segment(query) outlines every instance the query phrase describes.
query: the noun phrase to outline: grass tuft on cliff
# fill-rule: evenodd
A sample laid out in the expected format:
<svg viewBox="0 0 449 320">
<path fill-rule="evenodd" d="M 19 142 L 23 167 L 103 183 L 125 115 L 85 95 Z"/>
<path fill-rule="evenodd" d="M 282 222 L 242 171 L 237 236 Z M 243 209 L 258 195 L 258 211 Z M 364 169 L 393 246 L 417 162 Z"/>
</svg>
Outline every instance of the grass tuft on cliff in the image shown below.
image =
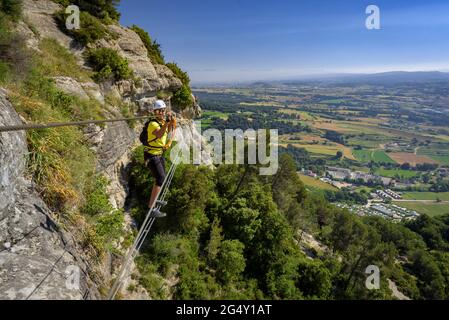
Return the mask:
<svg viewBox="0 0 449 320">
<path fill-rule="evenodd" d="M 49 38 L 45 38 L 40 41 L 39 48 L 41 50 L 40 59 L 42 72 L 46 75 L 51 77 L 56 76 L 67 76 L 81 82 L 88 82 L 92 81 L 93 72 L 82 68 L 79 63 L 77 58 L 68 50 L 60 44 L 57 40 Z"/>
</svg>

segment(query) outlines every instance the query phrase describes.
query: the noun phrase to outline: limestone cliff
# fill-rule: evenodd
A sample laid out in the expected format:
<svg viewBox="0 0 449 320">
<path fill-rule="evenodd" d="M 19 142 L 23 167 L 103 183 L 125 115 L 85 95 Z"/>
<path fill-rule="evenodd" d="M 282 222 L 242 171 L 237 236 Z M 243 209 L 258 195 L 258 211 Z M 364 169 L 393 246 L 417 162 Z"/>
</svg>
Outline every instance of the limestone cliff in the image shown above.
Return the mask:
<svg viewBox="0 0 449 320">
<path fill-rule="evenodd" d="M 91 281 L 88 262 L 84 261 L 83 254 L 77 251 L 76 236 L 62 231 L 55 219 L 56 214 L 49 210 L 36 191 L 31 180 L 26 178 L 26 166 L 27 144 L 24 132 L 0 134 L 0 299 L 65 299 L 100 298 L 95 281 Z M 95 100 L 102 105 L 106 117 L 113 118 L 122 117 L 120 110 L 122 104 L 127 104 L 135 115 L 139 115 L 143 106 L 156 100 L 158 92 L 174 92 L 183 85 L 168 67 L 151 63 L 146 48 L 138 35 L 134 31 L 116 24 L 107 27 L 117 36 L 110 40 L 100 40 L 91 46 L 114 48 L 122 57 L 126 58 L 137 79 L 98 84 L 93 82 L 80 82 L 71 77 L 63 76 L 53 78 L 56 86 L 61 90 L 80 99 Z M 128 190 L 128 168 L 130 153 L 138 143 L 137 137 L 142 127 L 141 123 L 132 128 L 125 122 L 119 122 L 100 127 L 93 125 L 85 127 L 83 131 L 91 149 L 96 153 L 98 172 L 104 174 L 111 183 L 108 188 L 111 204 L 116 208 L 123 208 Z M 18 30 L 26 39 L 27 45 L 34 50 L 39 50 L 39 42 L 45 38 L 55 39 L 77 57 L 80 66 L 88 68 L 82 54 L 85 49 L 68 36 L 59 30 L 53 18 L 55 12 L 63 8 L 50 0 L 23 0 L 24 21 L 19 22 Z M 203 144 L 202 138 L 192 123 L 192 118 L 200 114 L 200 108 L 196 103 L 179 115 L 181 128 L 187 129 L 177 134 L 177 139 L 189 140 L 195 144 Z M 0 126 L 22 123 L 9 100 L 8 95 L 3 89 L 0 93 Z M 81 269 L 81 283 L 77 291 L 67 287 L 68 274 L 67 270 L 74 266 Z M 110 267 L 104 267 L 102 278 L 110 279 Z M 210 164 L 210 157 L 207 152 L 203 152 L 205 163 Z"/>
<path fill-rule="evenodd" d="M 25 170 L 27 150 L 26 138 L 24 132 L 0 133 L 0 299 L 70 299 L 93 298 L 99 297 L 87 275 L 85 263 L 79 257 L 72 237 L 61 230 L 55 222 L 50 211 L 34 189 L 32 181 L 25 178 Z M 20 124 L 21 120 L 8 100 L 4 91 L 0 91 L 0 126 Z M 77 289 L 67 286 L 66 282 L 70 275 L 73 267 L 80 269 L 80 285 Z M 88 293 L 87 287 L 91 288 Z"/>
</svg>

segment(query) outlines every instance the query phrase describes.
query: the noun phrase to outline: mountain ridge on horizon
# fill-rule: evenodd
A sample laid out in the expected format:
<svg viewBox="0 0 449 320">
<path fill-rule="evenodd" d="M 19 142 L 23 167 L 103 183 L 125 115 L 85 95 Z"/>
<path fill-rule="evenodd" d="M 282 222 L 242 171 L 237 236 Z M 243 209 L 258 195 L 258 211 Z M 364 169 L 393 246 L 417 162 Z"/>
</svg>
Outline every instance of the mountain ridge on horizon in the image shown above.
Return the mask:
<svg viewBox="0 0 449 320">
<path fill-rule="evenodd" d="M 357 83 L 372 83 L 376 84 L 381 83 L 407 83 L 443 81 L 449 81 L 449 72 L 437 71 L 387 71 L 389 72 L 369 73 L 335 73 L 325 74 L 307 75 L 289 79 L 279 80 L 255 80 L 249 81 L 199 82 L 194 84 L 194 87 L 209 86 L 252 85 L 263 85 L 276 83 L 281 84 L 291 84 L 309 82 L 336 82 L 340 83 L 344 82 Z"/>
</svg>

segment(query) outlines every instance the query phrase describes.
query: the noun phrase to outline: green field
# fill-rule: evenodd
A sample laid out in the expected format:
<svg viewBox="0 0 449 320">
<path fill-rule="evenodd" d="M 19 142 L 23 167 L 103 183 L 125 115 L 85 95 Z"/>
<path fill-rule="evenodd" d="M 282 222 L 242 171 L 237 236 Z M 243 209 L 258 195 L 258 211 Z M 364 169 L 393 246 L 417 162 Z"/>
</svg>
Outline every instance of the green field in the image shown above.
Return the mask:
<svg viewBox="0 0 449 320">
<path fill-rule="evenodd" d="M 356 158 L 358 161 L 363 162 L 369 162 L 371 159 L 371 154 L 372 152 L 368 150 L 353 150 L 353 154 Z"/>
<path fill-rule="evenodd" d="M 436 203 L 431 203 L 409 202 L 393 202 L 397 205 L 417 212 L 421 214 L 427 214 L 430 216 L 437 216 L 442 215 L 448 213 L 449 215 L 449 204 L 445 203 L 438 204 Z"/>
<path fill-rule="evenodd" d="M 419 176 L 419 172 L 409 170 L 393 169 L 389 170 L 389 169 L 380 168 L 374 172 L 378 175 L 385 177 L 395 178 L 397 175 L 401 178 L 406 179 L 415 177 Z"/>
<path fill-rule="evenodd" d="M 449 156 L 428 156 L 432 159 L 438 162 L 442 165 L 448 165 L 449 167 Z"/>
<path fill-rule="evenodd" d="M 220 118 L 224 120 L 227 120 L 229 116 L 228 114 L 222 112 L 214 111 L 205 111 L 202 113 L 202 117 L 205 118 L 209 118 L 216 117 Z"/>
<path fill-rule="evenodd" d="M 377 162 L 391 163 L 395 163 L 384 151 L 380 150 L 353 150 L 353 154 L 359 162 L 368 162 L 372 161 Z"/>
<path fill-rule="evenodd" d="M 449 165 L 449 147 L 444 145 L 440 147 L 436 146 L 432 148 L 433 147 L 428 147 L 420 148 L 418 151 L 418 155 L 422 155 L 427 156 L 434 160 L 439 162 L 442 165 Z"/>
<path fill-rule="evenodd" d="M 350 159 L 354 159 L 352 154 L 351 149 L 343 146 L 335 145 L 308 144 L 294 143 L 290 140 L 284 140 L 279 144 L 286 147 L 289 143 L 297 148 L 302 148 L 313 154 L 323 155 L 330 156 L 335 156 L 340 150 L 346 158 Z"/>
<path fill-rule="evenodd" d="M 352 138 L 347 140 L 347 145 L 352 146 L 360 146 L 366 148 L 375 148 L 379 147 L 380 141 L 370 140 L 362 140 L 359 138 Z"/>
<path fill-rule="evenodd" d="M 341 104 L 346 102 L 346 100 L 338 99 L 332 99 L 328 100 L 323 100 L 319 102 L 322 104 Z"/>
<path fill-rule="evenodd" d="M 403 194 L 403 199 L 406 200 L 437 200 L 438 198 L 443 201 L 449 201 L 449 192 L 438 193 L 432 192 L 408 192 Z"/>
<path fill-rule="evenodd" d="M 208 129 L 211 125 L 213 121 L 210 119 L 201 119 L 201 129 L 204 130 Z"/>
<path fill-rule="evenodd" d="M 363 136 L 361 135 L 347 139 L 347 141 L 348 145 L 355 146 L 360 146 L 366 148 L 378 148 L 380 144 L 385 144 L 392 140 L 386 136 L 378 134 L 364 134 Z"/>
<path fill-rule="evenodd" d="M 299 175 L 301 180 L 304 184 L 305 185 L 314 189 L 325 190 L 337 191 L 338 189 L 335 187 L 320 180 L 316 179 L 312 177 L 307 176 L 300 174 Z"/>
</svg>

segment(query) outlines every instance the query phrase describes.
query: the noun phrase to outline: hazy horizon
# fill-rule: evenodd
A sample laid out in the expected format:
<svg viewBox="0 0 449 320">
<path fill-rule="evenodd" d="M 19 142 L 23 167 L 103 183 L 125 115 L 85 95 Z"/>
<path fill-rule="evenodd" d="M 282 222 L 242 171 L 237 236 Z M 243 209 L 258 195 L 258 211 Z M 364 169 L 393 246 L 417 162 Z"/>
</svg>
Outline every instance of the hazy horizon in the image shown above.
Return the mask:
<svg viewBox="0 0 449 320">
<path fill-rule="evenodd" d="M 449 71 L 449 59 L 446 54 L 449 50 L 449 21 L 447 17 L 449 2 L 442 0 L 430 0 L 425 2 L 416 0 L 398 0 L 393 2 L 389 0 L 337 2 L 329 0 L 317 0 L 312 3 L 292 0 L 277 2 L 265 0 L 249 0 L 244 2 L 231 0 L 225 2 L 192 0 L 188 2 L 177 0 L 153 3 L 134 0 L 121 1 L 119 9 L 122 14 L 121 22 L 125 25 L 139 24 L 156 40 L 160 43 L 167 62 L 175 61 L 189 73 L 193 83 L 240 82 L 287 79 L 312 75 L 342 73 L 377 73 L 391 71 Z M 376 4 L 380 10 L 380 30 L 368 30 L 365 25 L 367 5 Z"/>
<path fill-rule="evenodd" d="M 213 85 L 217 85 L 224 84 L 222 85 L 235 84 L 248 84 L 258 82 L 295 81 L 295 80 L 302 81 L 331 78 L 341 78 L 353 76 L 367 76 L 380 75 L 392 73 L 408 73 L 412 74 L 417 73 L 441 73 L 449 75 L 449 69 L 445 69 L 443 70 L 421 70 L 411 71 L 397 70 L 393 70 L 378 72 L 355 73 L 348 72 L 330 73 L 308 74 L 288 77 L 256 79 L 240 80 L 227 80 L 217 81 L 213 80 L 207 81 L 192 81 L 193 86 Z"/>
</svg>

